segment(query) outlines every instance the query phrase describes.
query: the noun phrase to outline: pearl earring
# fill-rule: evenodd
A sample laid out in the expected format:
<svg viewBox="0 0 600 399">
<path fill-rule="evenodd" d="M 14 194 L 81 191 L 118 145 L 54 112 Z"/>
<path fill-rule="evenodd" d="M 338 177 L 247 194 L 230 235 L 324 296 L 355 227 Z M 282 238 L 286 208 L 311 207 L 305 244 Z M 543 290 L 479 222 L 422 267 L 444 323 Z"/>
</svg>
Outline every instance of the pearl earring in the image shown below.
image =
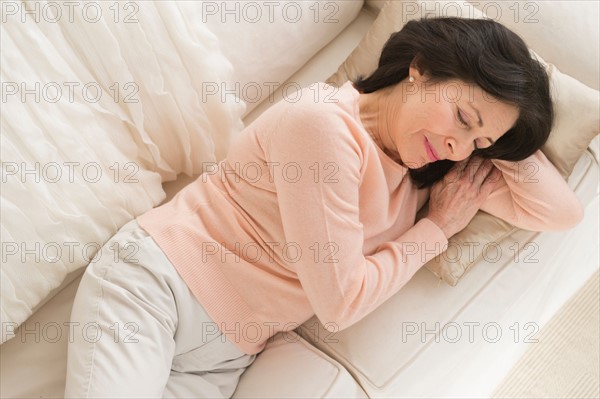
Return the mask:
<svg viewBox="0 0 600 399">
<path fill-rule="evenodd" d="M 414 79 L 415 80 L 413 76 L 410 76 L 409 78 L 409 82 L 412 83 L 414 83 Z"/>
</svg>

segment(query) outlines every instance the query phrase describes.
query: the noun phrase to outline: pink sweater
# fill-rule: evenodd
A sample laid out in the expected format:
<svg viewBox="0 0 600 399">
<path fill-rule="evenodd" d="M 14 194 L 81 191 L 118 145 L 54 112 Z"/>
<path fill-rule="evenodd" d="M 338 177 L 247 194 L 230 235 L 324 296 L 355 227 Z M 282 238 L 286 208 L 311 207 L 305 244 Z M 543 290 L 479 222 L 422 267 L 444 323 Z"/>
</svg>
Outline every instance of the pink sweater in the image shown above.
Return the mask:
<svg viewBox="0 0 600 399">
<path fill-rule="evenodd" d="M 352 325 L 371 312 L 405 285 L 420 267 L 444 250 L 447 240 L 440 228 L 426 217 L 415 223 L 415 215 L 428 198 L 429 189 L 418 190 L 411 182 L 406 169 L 393 161 L 376 145 L 363 126 L 359 116 L 359 92 L 348 82 L 339 89 L 319 83 L 302 90 L 296 102 L 286 99 L 274 105 L 243 131 L 232 143 L 226 159 L 209 167 L 207 172 L 183 189 L 170 201 L 138 217 L 138 222 L 155 240 L 176 268 L 193 293 L 226 336 L 244 352 L 251 354 L 261 351 L 269 337 L 278 332 L 294 329 L 315 314 L 328 330 L 337 331 Z M 582 219 L 582 208 L 577 198 L 543 154 L 539 151 L 521 163 L 493 161 L 504 174 L 481 209 L 520 227 L 532 231 L 570 229 Z M 530 183 L 533 169 L 538 183 Z"/>
</svg>

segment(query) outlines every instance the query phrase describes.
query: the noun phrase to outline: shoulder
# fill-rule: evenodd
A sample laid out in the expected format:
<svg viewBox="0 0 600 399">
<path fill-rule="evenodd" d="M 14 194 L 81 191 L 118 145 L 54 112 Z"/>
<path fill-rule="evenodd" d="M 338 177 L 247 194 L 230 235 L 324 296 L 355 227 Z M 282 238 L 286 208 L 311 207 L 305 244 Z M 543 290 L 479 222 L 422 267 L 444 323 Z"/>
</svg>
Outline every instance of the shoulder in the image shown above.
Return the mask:
<svg viewBox="0 0 600 399">
<path fill-rule="evenodd" d="M 321 83 L 317 83 L 300 90 L 294 100 L 284 99 L 270 108 L 271 113 L 268 117 L 270 122 L 261 126 L 265 128 L 264 134 L 265 142 L 264 150 L 266 160 L 274 164 L 294 165 L 295 169 L 306 179 L 305 183 L 313 187 L 319 187 L 326 181 L 319 179 L 313 181 L 315 170 L 327 173 L 329 177 L 335 176 L 335 185 L 329 185 L 320 192 L 340 193 L 346 190 L 355 190 L 360 184 L 364 173 L 365 147 L 364 135 L 356 128 L 361 124 L 356 121 L 353 110 L 358 103 L 335 87 Z"/>
<path fill-rule="evenodd" d="M 284 91 L 283 97 L 266 112 L 271 113 L 278 113 L 287 117 L 298 118 L 311 118 L 304 120 L 304 123 L 308 124 L 315 120 L 322 121 L 336 121 L 341 116 L 348 113 L 353 97 L 345 95 L 343 89 L 321 82 L 317 82 L 303 88 L 292 86 L 288 86 Z"/>
<path fill-rule="evenodd" d="M 356 95 L 346 88 L 340 88 L 321 82 L 317 82 L 293 93 L 292 91 L 265 113 L 268 117 L 273 118 L 275 128 L 270 135 L 270 141 L 285 140 L 300 141 L 315 146 L 320 144 L 337 146 L 346 144 L 355 147 L 356 152 L 362 143 L 356 112 Z"/>
</svg>

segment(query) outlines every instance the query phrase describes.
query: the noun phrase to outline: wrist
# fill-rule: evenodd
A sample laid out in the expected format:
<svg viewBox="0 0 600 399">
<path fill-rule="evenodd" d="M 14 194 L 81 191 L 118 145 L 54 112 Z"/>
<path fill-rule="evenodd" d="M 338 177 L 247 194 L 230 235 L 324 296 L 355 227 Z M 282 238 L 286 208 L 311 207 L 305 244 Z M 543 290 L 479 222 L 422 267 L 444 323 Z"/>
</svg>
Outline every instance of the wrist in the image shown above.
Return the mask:
<svg viewBox="0 0 600 399">
<path fill-rule="evenodd" d="M 442 231 L 446 238 L 447 239 L 449 239 L 453 234 L 450 230 L 446 224 L 442 223 L 439 219 L 434 216 L 427 216 L 427 218 L 437 226 Z"/>
</svg>

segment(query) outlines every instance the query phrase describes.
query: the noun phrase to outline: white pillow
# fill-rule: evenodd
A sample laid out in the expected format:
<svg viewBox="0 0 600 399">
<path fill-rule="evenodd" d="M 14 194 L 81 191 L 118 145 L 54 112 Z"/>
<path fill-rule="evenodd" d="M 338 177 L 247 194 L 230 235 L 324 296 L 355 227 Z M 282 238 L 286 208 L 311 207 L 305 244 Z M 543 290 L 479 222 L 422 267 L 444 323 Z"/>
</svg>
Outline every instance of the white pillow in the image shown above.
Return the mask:
<svg viewBox="0 0 600 399">
<path fill-rule="evenodd" d="M 102 246 L 121 226 L 160 203 L 165 197 L 161 183 L 183 173 L 190 175 L 201 172 L 202 164 L 224 156 L 231 135 L 242 129 L 243 102 L 223 102 L 219 96 L 204 96 L 204 82 L 218 84 L 231 76 L 231 63 L 219 52 L 216 37 L 201 24 L 199 3 L 141 2 L 128 7 L 119 2 L 121 14 L 117 18 L 112 2 L 94 2 L 85 15 L 76 7 L 71 21 L 67 9 L 63 9 L 61 18 L 57 19 L 56 3 L 36 2 L 41 18 L 38 23 L 30 13 L 22 23 L 21 3 L 14 2 L 3 8 L 1 71 L 2 88 L 1 143 L 2 181 L 1 231 L 2 235 L 1 308 L 2 342 L 11 337 L 11 331 L 28 317 L 36 306 L 73 271 L 86 266 Z M 124 17 L 134 18 L 125 24 Z"/>
<path fill-rule="evenodd" d="M 363 1 L 352 0 L 304 1 L 285 0 L 281 1 L 210 1 L 205 3 L 202 19 L 212 32 L 218 36 L 224 54 L 234 65 L 234 81 L 227 84 L 227 89 L 240 94 L 247 106 L 245 116 L 263 102 L 275 103 L 272 95 L 277 88 L 285 82 L 303 65 L 344 30 L 357 16 L 363 6 Z M 301 86 L 299 82 L 287 82 L 284 88 L 291 93 Z"/>
</svg>

